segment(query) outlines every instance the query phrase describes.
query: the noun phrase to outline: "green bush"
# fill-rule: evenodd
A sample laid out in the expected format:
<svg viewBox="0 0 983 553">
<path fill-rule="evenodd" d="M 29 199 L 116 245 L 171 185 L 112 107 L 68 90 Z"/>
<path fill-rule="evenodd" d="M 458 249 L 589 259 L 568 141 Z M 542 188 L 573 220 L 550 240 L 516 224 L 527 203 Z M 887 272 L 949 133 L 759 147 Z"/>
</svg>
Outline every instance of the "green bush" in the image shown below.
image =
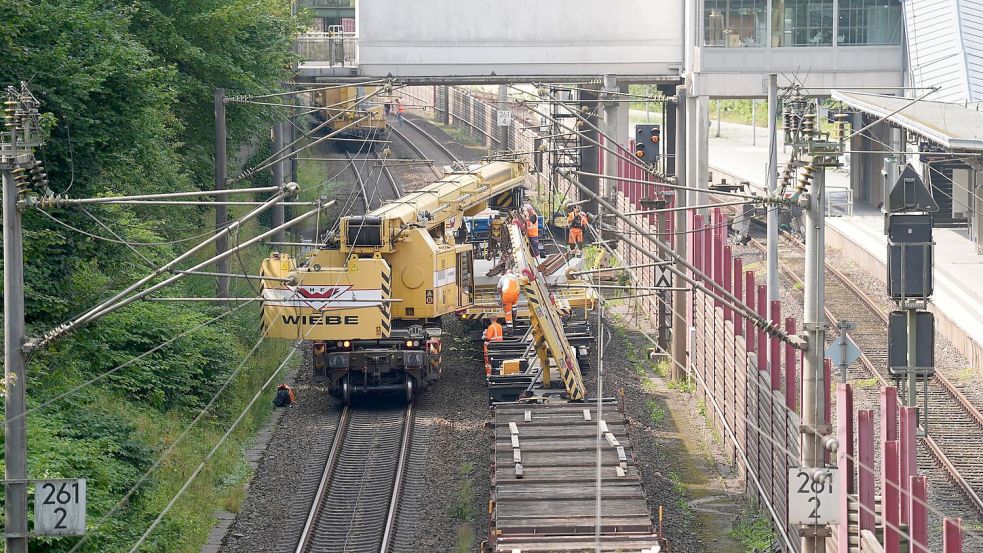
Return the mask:
<svg viewBox="0 0 983 553">
<path fill-rule="evenodd" d="M 275 92 L 290 75 L 291 39 L 303 23 L 291 15 L 288 0 L 0 0 L 0 87 L 27 82 L 40 103 L 47 141 L 41 153 L 53 192 L 79 197 L 196 190 L 211 188 L 213 159 L 212 90 L 226 87 L 229 96 Z M 211 305 L 136 302 L 34 354 L 29 369 L 29 472 L 32 477 L 87 477 L 90 537 L 83 552 L 127 551 L 177 490 L 287 352 L 283 343 L 263 347 L 210 413 L 117 514 L 99 529 L 92 528 L 160 457 L 210 398 L 258 337 L 257 310 L 252 307 L 200 329 L 90 385 L 85 383 L 220 314 L 220 308 Z M 94 239 L 64 225 L 106 238 L 112 235 L 80 208 L 24 213 L 26 319 L 30 335 L 37 336 L 108 298 L 157 266 L 191 247 L 210 232 L 211 212 L 201 207 L 93 206 L 86 209 L 126 241 L 141 243 L 139 256 L 124 244 Z M 238 496 L 248 473 L 241 468 L 243 443 L 271 409 L 256 410 L 150 538 L 141 551 L 198 551 L 213 521 L 212 511 Z M 229 155 L 267 134 L 276 112 L 268 107 L 228 105 Z M 184 296 L 213 296 L 214 280 L 194 276 L 163 293 Z M 79 538 L 36 538 L 31 551 L 60 552 L 69 550 Z M 241 263 L 254 272 L 262 251 L 244 252 Z M 242 237 L 254 236 L 261 228 L 255 222 L 242 228 Z M 253 296 L 249 284 L 234 283 L 234 292 Z"/>
</svg>

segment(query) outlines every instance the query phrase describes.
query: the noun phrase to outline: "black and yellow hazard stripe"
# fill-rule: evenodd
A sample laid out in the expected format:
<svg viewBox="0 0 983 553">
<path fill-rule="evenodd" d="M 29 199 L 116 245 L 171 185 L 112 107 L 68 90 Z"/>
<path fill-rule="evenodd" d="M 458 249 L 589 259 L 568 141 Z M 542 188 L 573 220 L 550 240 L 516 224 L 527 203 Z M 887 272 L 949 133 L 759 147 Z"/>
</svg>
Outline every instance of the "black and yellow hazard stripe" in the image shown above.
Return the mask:
<svg viewBox="0 0 983 553">
<path fill-rule="evenodd" d="M 391 330 L 391 305 L 388 301 L 384 301 L 378 306 L 381 313 L 381 319 L 380 326 L 381 326 L 385 337 L 390 336 Z M 391 272 L 384 270 L 381 273 L 381 282 L 382 296 L 383 300 L 389 300 L 391 293 Z"/>
</svg>

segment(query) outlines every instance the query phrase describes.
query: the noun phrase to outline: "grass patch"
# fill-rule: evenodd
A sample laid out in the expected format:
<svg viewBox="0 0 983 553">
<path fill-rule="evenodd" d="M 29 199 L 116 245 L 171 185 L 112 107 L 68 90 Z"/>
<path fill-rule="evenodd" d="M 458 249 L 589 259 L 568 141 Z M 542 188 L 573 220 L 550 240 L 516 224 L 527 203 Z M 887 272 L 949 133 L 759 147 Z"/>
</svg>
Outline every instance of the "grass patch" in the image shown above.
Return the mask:
<svg viewBox="0 0 983 553">
<path fill-rule="evenodd" d="M 658 426 L 665 420 L 667 414 L 665 408 L 656 401 L 650 400 L 648 403 L 649 417 L 652 424 Z"/>
<path fill-rule="evenodd" d="M 854 380 L 852 383 L 853 388 L 858 389 L 869 389 L 878 387 L 880 383 L 879 379 L 875 377 Z"/>
<path fill-rule="evenodd" d="M 762 551 L 766 549 L 774 542 L 775 538 L 770 519 L 759 511 L 746 510 L 741 514 L 728 534 L 733 538 L 741 542 L 744 546 L 746 551 Z"/>
<path fill-rule="evenodd" d="M 976 378 L 979 371 L 979 369 L 975 367 L 967 367 L 958 372 L 955 379 L 959 382 L 968 382 Z"/>
<path fill-rule="evenodd" d="M 461 484 L 456 495 L 448 509 L 448 514 L 454 519 L 460 522 L 457 531 L 454 552 L 466 553 L 472 550 L 474 539 L 474 532 L 472 528 L 476 513 L 475 506 L 475 496 L 471 482 L 475 468 L 472 463 L 464 462 L 458 468 L 458 473 L 462 478 Z"/>
<path fill-rule="evenodd" d="M 743 266 L 744 271 L 751 271 L 758 272 L 765 266 L 760 262 L 752 262 Z"/>
<path fill-rule="evenodd" d="M 674 471 L 670 471 L 667 476 L 672 485 L 673 493 L 679 497 L 676 501 L 676 506 L 684 516 L 689 515 L 692 509 L 687 499 L 687 492 L 686 487 L 678 473 Z"/>
<path fill-rule="evenodd" d="M 804 285 L 800 282 L 797 281 L 792 284 L 793 289 L 800 291 L 804 290 Z"/>
<path fill-rule="evenodd" d="M 458 469 L 458 473 L 463 479 L 454 501 L 449 508 L 449 515 L 453 518 L 470 524 L 474 519 L 475 514 L 474 503 L 475 496 L 471 483 L 471 476 L 474 471 L 474 465 L 466 462 L 460 465 Z"/>
<path fill-rule="evenodd" d="M 660 361 L 654 364 L 653 369 L 655 374 L 662 378 L 666 378 L 668 376 L 669 372 L 670 361 L 663 357 Z"/>
<path fill-rule="evenodd" d="M 458 527 L 456 537 L 454 552 L 457 553 L 467 553 L 471 552 L 473 548 L 474 536 L 473 530 L 469 524 L 463 524 Z"/>
<path fill-rule="evenodd" d="M 695 384 L 686 379 L 672 379 L 667 382 L 668 388 L 688 394 L 692 394 L 695 390 Z M 704 402 L 704 412 L 706 407 Z"/>
</svg>

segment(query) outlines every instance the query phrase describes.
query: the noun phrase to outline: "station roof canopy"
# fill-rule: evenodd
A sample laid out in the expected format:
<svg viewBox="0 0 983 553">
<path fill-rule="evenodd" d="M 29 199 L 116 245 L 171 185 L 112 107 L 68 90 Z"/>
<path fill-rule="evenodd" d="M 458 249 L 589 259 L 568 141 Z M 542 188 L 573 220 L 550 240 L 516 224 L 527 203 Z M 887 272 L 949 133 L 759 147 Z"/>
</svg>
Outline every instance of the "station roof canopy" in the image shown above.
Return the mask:
<svg viewBox="0 0 983 553">
<path fill-rule="evenodd" d="M 879 117 L 926 138 L 948 149 L 963 151 L 983 151 L 983 114 L 978 103 L 961 104 L 923 100 L 915 101 L 909 98 L 838 90 L 833 90 L 831 94 L 832 98 L 862 112 Z"/>
</svg>

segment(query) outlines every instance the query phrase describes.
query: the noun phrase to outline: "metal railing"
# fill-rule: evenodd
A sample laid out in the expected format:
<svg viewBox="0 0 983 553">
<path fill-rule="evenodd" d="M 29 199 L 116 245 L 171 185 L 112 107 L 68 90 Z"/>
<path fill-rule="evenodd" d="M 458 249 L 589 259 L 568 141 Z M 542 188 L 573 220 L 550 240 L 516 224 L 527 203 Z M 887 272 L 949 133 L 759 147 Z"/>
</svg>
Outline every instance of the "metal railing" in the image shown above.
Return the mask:
<svg viewBox="0 0 983 553">
<path fill-rule="evenodd" d="M 330 67 L 358 67 L 358 38 L 352 33 L 316 32 L 309 32 L 298 35 L 294 47 L 296 53 L 303 58 L 301 65 L 310 64 L 326 65 Z"/>
<path fill-rule="evenodd" d="M 826 217 L 841 217 L 839 216 L 849 217 L 853 215 L 853 190 L 841 188 L 826 188 Z"/>
</svg>

